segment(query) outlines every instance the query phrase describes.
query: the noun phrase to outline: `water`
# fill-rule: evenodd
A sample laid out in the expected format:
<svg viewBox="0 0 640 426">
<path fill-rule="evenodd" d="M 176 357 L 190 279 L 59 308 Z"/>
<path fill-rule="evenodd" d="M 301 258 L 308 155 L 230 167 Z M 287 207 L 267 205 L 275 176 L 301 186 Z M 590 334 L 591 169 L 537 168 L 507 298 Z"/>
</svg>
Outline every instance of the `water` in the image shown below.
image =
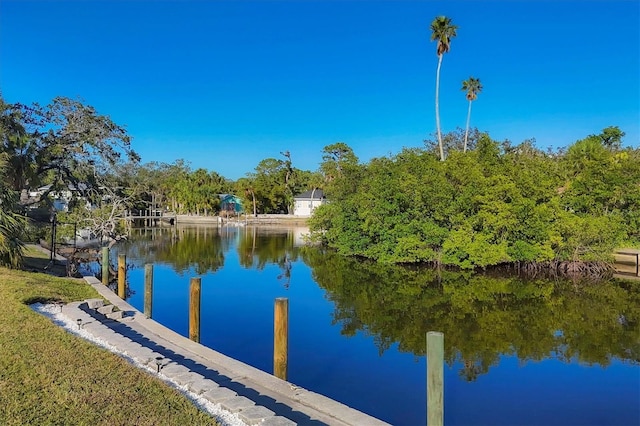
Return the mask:
<svg viewBox="0 0 640 426">
<path fill-rule="evenodd" d="M 426 424 L 426 379 L 425 332 L 435 330 L 445 333 L 445 424 L 450 425 L 640 425 L 640 282 L 617 281 L 594 283 L 520 279 L 512 276 L 494 276 L 382 265 L 350 259 L 316 249 L 303 247 L 301 235 L 306 229 L 280 228 L 223 228 L 159 229 L 140 232 L 114 250 L 126 253 L 128 264 L 129 302 L 142 312 L 144 305 L 144 262 L 154 263 L 153 319 L 187 337 L 188 331 L 189 279 L 202 276 L 201 343 L 265 371 L 272 372 L 274 298 L 289 297 L 289 381 L 396 425 Z"/>
</svg>

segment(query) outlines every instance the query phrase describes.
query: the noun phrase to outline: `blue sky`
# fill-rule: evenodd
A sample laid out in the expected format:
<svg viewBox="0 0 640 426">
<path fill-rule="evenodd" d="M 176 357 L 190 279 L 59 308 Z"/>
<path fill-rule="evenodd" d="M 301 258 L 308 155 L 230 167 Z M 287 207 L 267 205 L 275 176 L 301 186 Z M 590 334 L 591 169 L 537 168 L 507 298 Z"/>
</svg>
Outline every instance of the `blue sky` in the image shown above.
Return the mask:
<svg viewBox="0 0 640 426">
<path fill-rule="evenodd" d="M 270 157 L 281 158 L 280 151 L 290 150 L 296 168 L 317 170 L 323 146 L 340 141 L 349 144 L 362 161 L 399 152 L 404 147 L 420 147 L 435 131 L 434 99 L 437 58 L 428 26 L 436 15 L 447 15 L 460 28 L 442 65 L 440 104 L 443 132 L 465 126 L 467 104 L 460 82 L 470 76 L 478 77 L 485 88 L 473 105 L 471 125 L 489 133 L 494 139 L 518 142 L 534 137 L 539 148 L 567 146 L 612 124 L 627 132 L 623 145 L 640 147 L 640 4 L 637 0 L 529 1 L 432 0 L 428 1 L 338 0 L 114 1 L 56 1 L 2 0 L 0 4 L 0 88 L 6 102 L 47 103 L 55 96 L 79 98 L 126 127 L 143 162 L 187 160 L 193 169 L 203 167 L 235 180 L 253 170 L 260 160 Z"/>
</svg>

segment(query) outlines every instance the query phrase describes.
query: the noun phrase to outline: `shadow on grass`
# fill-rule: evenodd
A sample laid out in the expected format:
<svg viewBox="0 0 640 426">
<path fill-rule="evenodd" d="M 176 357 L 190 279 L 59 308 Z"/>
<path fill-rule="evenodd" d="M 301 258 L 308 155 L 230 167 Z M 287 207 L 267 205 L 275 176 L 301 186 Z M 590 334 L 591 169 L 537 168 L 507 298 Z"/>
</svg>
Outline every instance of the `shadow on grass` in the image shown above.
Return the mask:
<svg viewBox="0 0 640 426">
<path fill-rule="evenodd" d="M 28 272 L 38 272 L 60 277 L 64 277 L 67 275 L 66 266 L 59 261 L 55 261 L 51 262 L 48 258 L 34 257 L 27 255 L 23 257 L 23 265 L 22 269 Z"/>
<path fill-rule="evenodd" d="M 35 297 L 29 297 L 23 300 L 22 302 L 27 305 L 29 305 L 37 303 L 46 304 L 62 304 L 66 303 L 61 299 L 59 298 L 50 298 L 38 296 L 33 296 Z"/>
</svg>

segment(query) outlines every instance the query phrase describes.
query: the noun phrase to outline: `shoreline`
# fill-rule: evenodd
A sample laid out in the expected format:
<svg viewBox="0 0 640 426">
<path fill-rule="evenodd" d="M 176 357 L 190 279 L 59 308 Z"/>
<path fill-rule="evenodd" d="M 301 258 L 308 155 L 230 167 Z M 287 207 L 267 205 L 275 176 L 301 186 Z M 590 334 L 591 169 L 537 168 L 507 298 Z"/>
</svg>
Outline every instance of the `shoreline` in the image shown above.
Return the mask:
<svg viewBox="0 0 640 426">
<path fill-rule="evenodd" d="M 180 215 L 175 216 L 175 225 L 186 224 L 213 224 L 223 226 L 228 224 L 259 225 L 307 225 L 308 217 L 279 214 L 260 214 L 256 216 L 247 215 L 236 217 L 226 218 L 219 216 Z"/>
</svg>

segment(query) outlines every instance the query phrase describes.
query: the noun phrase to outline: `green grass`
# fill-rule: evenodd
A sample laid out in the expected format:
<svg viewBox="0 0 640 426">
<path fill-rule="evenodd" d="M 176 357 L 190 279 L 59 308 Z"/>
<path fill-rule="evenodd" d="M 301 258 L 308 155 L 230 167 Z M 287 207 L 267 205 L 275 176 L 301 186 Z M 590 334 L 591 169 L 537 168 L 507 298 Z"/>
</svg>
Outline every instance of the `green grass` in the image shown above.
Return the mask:
<svg viewBox="0 0 640 426">
<path fill-rule="evenodd" d="M 48 254 L 40 250 L 33 245 L 27 245 L 23 251 L 23 269 L 29 271 L 36 271 L 45 272 L 50 275 L 59 276 L 66 276 L 66 267 L 59 262 L 50 263 L 50 258 Z"/>
<path fill-rule="evenodd" d="M 17 271 L 0 268 L 0 381 L 0 425 L 192 425 L 217 424 L 210 416 L 199 410 L 187 399 L 178 392 L 150 374 L 143 372 L 116 355 L 76 336 L 55 325 L 47 318 L 33 311 L 27 304 L 39 301 L 60 301 L 67 302 L 99 297 L 95 291 L 81 280 L 58 278 L 43 274 Z"/>
</svg>

